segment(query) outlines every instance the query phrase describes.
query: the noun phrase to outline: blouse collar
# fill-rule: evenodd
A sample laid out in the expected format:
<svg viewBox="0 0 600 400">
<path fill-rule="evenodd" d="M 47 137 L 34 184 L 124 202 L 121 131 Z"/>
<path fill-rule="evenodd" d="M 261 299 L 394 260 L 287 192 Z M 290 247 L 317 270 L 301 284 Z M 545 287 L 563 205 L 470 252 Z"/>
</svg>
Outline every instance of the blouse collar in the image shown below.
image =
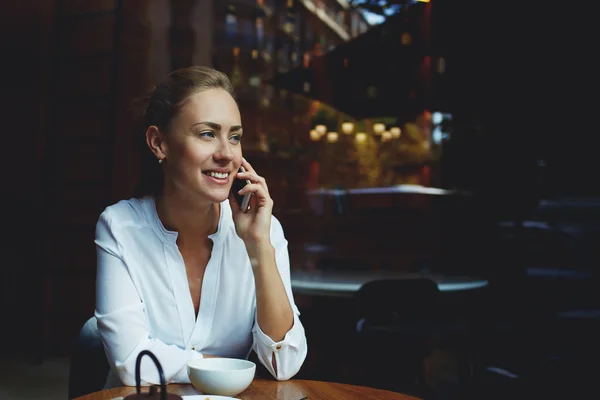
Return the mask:
<svg viewBox="0 0 600 400">
<path fill-rule="evenodd" d="M 166 229 L 159 217 L 156 208 L 155 198 L 152 196 L 145 197 L 146 210 L 149 220 L 154 230 L 162 241 L 168 244 L 175 244 L 178 237 L 178 232 Z M 232 214 L 228 199 L 220 203 L 220 215 L 216 232 L 208 236 L 215 243 L 223 238 L 228 228 L 232 222 Z"/>
</svg>

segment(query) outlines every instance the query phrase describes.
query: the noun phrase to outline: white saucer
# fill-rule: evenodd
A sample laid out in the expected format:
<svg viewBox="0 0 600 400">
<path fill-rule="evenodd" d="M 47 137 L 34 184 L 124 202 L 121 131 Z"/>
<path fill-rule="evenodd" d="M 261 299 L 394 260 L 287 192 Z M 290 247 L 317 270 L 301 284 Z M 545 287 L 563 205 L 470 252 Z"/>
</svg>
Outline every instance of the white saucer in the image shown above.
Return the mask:
<svg viewBox="0 0 600 400">
<path fill-rule="evenodd" d="M 185 396 L 180 396 L 185 400 L 240 400 L 232 397 L 230 397 L 214 395 L 183 395 Z M 124 397 L 118 397 L 111 399 L 114 400 L 124 400 Z"/>
<path fill-rule="evenodd" d="M 185 400 L 240 400 L 232 397 L 221 396 L 215 395 L 186 395 L 188 396 L 183 396 L 181 397 Z"/>
</svg>

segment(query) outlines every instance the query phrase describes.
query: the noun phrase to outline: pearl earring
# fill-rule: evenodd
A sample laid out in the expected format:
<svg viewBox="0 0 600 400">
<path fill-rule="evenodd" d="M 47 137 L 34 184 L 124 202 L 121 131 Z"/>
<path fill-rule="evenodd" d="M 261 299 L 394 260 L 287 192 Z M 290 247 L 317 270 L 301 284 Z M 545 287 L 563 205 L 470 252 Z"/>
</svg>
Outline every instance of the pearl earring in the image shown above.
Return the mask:
<svg viewBox="0 0 600 400">
<path fill-rule="evenodd" d="M 158 162 L 160 164 L 164 163 L 163 162 L 163 159 L 159 159 Z"/>
</svg>

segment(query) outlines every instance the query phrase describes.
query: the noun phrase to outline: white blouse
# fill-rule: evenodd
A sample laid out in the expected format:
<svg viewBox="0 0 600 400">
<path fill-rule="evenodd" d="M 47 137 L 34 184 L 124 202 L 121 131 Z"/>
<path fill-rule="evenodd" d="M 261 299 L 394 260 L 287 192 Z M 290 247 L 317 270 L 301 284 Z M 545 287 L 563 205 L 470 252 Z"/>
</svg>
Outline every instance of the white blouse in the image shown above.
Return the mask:
<svg viewBox="0 0 600 400">
<path fill-rule="evenodd" d="M 155 354 L 162 366 L 167 383 L 190 383 L 185 366 L 189 360 L 201 358 L 203 354 L 246 359 L 253 348 L 261 362 L 277 380 L 287 380 L 297 373 L 305 359 L 307 352 L 306 336 L 291 291 L 289 256 L 282 226 L 276 218 L 272 217 L 271 242 L 275 249 L 277 266 L 294 313 L 294 324 L 281 342 L 275 342 L 263 332 L 257 322 L 254 276 L 243 241 L 237 236 L 228 199 L 222 203 L 217 232 L 209 236 L 213 243 L 213 249 L 203 279 L 199 312 L 196 318 L 188 283 L 184 261 L 176 243 L 178 233 L 166 230 L 158 217 L 153 197 L 125 200 L 106 208 L 99 218 L 96 229 L 97 262 L 96 303 L 95 317 L 111 368 L 106 384 L 106 388 L 124 385 L 135 386 L 135 360 L 140 351 L 147 349 Z M 141 380 L 144 385 L 160 383 L 157 370 L 150 357 L 143 357 L 141 365 Z M 272 355 L 276 358 L 277 374 L 272 367 Z"/>
</svg>

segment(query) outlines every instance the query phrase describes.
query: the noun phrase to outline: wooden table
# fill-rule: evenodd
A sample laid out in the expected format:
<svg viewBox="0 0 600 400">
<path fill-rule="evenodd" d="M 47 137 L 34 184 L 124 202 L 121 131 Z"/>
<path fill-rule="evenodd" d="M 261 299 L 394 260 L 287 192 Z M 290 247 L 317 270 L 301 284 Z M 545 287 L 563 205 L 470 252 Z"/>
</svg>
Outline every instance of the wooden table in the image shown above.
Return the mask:
<svg viewBox="0 0 600 400">
<path fill-rule="evenodd" d="M 365 387 L 343 384 L 318 381 L 292 380 L 282 382 L 271 380 L 255 379 L 249 387 L 241 394 L 236 397 L 245 400 L 261 399 L 270 400 L 299 400 L 306 397 L 310 400 L 328 399 L 361 400 L 367 399 L 390 400 L 417 400 L 415 397 L 383 390 Z M 74 400 L 110 400 L 114 398 L 135 393 L 135 387 L 120 387 L 93 393 L 79 397 Z M 183 396 L 200 394 L 190 385 L 171 384 L 167 386 L 167 392 L 177 394 Z"/>
</svg>

